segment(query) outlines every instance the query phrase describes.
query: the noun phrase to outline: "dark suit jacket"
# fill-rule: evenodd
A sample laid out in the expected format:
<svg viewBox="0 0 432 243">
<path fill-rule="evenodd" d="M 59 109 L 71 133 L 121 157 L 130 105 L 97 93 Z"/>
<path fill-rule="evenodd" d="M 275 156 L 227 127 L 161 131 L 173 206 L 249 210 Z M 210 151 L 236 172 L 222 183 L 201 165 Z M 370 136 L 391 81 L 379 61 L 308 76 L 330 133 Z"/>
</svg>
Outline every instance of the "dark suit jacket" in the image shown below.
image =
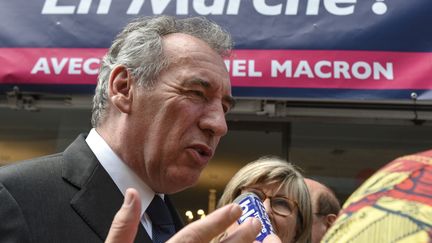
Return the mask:
<svg viewBox="0 0 432 243">
<path fill-rule="evenodd" d="M 122 204 L 123 196 L 88 146 L 82 134 L 62 153 L 52 155 L 7 166 L 0 167 L 0 242 L 11 242 L 24 243 L 28 242 L 41 243 L 56 243 L 71 242 L 75 243 L 98 242 L 103 242 L 107 236 L 113 217 Z M 183 224 L 168 197 L 166 197 L 168 206 L 173 216 L 178 231 Z M 151 242 L 144 228 L 140 224 L 135 242 Z"/>
</svg>

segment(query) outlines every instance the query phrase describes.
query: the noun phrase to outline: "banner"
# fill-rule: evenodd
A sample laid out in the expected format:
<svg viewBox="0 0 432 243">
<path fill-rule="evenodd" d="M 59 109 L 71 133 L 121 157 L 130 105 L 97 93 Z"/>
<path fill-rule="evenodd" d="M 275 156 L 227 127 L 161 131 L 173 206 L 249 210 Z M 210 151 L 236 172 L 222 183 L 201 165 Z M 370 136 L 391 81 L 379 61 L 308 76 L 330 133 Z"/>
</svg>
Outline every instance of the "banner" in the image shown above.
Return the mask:
<svg viewBox="0 0 432 243">
<path fill-rule="evenodd" d="M 231 75 L 234 97 L 275 98 L 339 99 L 411 99 L 411 93 L 415 92 L 419 99 L 432 99 L 432 28 L 428 27 L 432 20 L 432 2 L 425 0 L 410 1 L 400 0 L 198 0 L 130 0 L 123 1 L 101 0 L 15 0 L 2 2 L 0 16 L 0 90 L 4 92 L 17 85 L 23 90 L 58 92 L 92 92 L 95 86 L 100 57 L 104 55 L 115 36 L 131 19 L 142 16 L 166 14 L 182 17 L 204 16 L 220 24 L 231 33 L 235 42 L 235 50 L 225 62 Z"/>
</svg>

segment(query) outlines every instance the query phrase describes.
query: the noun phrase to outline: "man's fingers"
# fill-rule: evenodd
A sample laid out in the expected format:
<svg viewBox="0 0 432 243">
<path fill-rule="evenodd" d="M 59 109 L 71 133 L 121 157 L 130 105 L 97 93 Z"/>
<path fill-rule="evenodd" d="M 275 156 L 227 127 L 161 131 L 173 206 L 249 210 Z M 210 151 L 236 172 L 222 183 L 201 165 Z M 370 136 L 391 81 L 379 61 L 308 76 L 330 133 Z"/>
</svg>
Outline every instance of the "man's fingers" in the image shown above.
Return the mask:
<svg viewBox="0 0 432 243">
<path fill-rule="evenodd" d="M 218 209 L 204 218 L 200 220 L 194 222 L 188 225 L 176 234 L 168 241 L 169 243 L 190 242 L 209 242 L 215 237 L 222 233 L 241 216 L 242 211 L 239 205 L 235 204 L 230 204 Z"/>
<path fill-rule="evenodd" d="M 263 240 L 263 243 L 280 243 L 282 242 L 279 237 L 274 234 L 272 234 L 268 236 Z"/>
<path fill-rule="evenodd" d="M 239 205 L 235 204 L 229 204 L 208 215 L 208 216 L 189 225 L 173 236 L 167 243 L 180 243 L 185 242 L 194 243 L 209 242 L 215 237 L 222 233 L 241 216 L 242 211 Z M 128 189 L 125 194 L 124 202 L 122 206 L 115 216 L 105 243 L 133 243 L 135 238 L 140 220 L 141 204 L 138 192 L 134 189 Z M 235 229 L 227 238 L 223 239 L 222 243 L 249 243 L 254 241 L 261 228 L 261 224 L 259 220 L 252 217 Z M 263 243 L 281 243 L 280 239 L 274 235 L 266 238 Z"/>
<path fill-rule="evenodd" d="M 124 202 L 122 206 L 115 216 L 113 221 L 105 243 L 130 243 L 134 242 L 140 220 L 141 208 L 141 204 L 138 192 L 134 189 L 130 188 L 126 190 Z"/>
<path fill-rule="evenodd" d="M 261 222 L 256 218 L 249 218 L 244 222 L 233 232 L 226 238 L 221 241 L 221 242 L 226 243 L 235 243 L 239 242 L 250 243 L 254 241 L 262 227 Z"/>
</svg>

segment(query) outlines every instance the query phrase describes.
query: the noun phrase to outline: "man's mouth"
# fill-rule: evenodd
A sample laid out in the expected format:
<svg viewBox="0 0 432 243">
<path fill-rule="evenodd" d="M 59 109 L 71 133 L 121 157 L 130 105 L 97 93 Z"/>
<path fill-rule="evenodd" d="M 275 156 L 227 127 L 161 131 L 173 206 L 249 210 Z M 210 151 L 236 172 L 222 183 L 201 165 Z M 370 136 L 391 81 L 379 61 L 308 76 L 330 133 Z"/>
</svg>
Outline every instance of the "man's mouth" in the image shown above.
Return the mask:
<svg viewBox="0 0 432 243">
<path fill-rule="evenodd" d="M 202 144 L 195 144 L 190 147 L 190 148 L 196 151 L 199 155 L 201 157 L 204 159 L 210 159 L 213 155 L 213 151 L 209 146 Z"/>
<path fill-rule="evenodd" d="M 206 149 L 198 148 L 197 150 L 200 155 L 210 157 L 211 155 L 211 151 L 210 151 Z"/>
</svg>

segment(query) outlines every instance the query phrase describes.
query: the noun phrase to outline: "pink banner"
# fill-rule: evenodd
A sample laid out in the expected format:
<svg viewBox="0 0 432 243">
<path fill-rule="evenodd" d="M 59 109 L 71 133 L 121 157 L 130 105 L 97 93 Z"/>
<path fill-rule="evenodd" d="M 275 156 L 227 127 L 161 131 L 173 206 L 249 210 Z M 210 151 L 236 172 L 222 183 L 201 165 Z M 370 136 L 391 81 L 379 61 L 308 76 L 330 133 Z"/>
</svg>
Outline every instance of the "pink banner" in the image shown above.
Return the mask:
<svg viewBox="0 0 432 243">
<path fill-rule="evenodd" d="M 226 59 L 225 62 L 231 75 L 233 87 L 273 87 L 296 88 L 359 89 L 389 90 L 394 89 L 432 89 L 432 53 L 426 52 L 343 51 L 289 50 L 235 50 L 230 58 Z M 0 84 L 96 84 L 97 73 L 100 63 L 100 59 L 107 50 L 103 48 L 92 49 L 85 48 L 0 48 Z"/>
<path fill-rule="evenodd" d="M 234 86 L 249 87 L 274 87 L 297 88 L 322 88 L 371 89 L 432 89 L 432 53 L 427 53 L 363 51 L 329 51 L 293 50 L 236 50 L 226 63 L 229 68 Z"/>
<path fill-rule="evenodd" d="M 100 58 L 106 53 L 107 49 L 103 48 L 12 48 L 0 48 L 0 84 L 92 84 L 96 84 L 98 69 L 100 65 Z"/>
</svg>

